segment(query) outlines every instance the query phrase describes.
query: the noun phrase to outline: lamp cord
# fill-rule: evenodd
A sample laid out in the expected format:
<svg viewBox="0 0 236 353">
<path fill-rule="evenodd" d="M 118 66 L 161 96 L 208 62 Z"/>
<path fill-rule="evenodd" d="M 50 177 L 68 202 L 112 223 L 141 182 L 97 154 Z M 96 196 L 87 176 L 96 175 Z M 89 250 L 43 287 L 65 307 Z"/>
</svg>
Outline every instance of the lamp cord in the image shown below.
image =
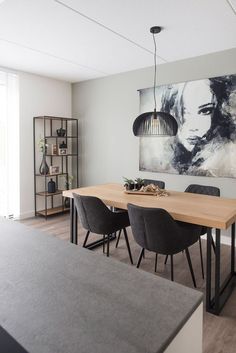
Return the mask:
<svg viewBox="0 0 236 353">
<path fill-rule="evenodd" d="M 155 47 L 154 56 L 154 63 L 155 67 L 154 76 L 154 90 L 153 88 L 154 96 L 154 100 L 155 110 L 153 111 L 156 111 L 156 76 L 157 70 L 156 66 L 157 68 L 156 55 L 156 44 L 155 35 L 153 32 L 154 49 Z"/>
</svg>

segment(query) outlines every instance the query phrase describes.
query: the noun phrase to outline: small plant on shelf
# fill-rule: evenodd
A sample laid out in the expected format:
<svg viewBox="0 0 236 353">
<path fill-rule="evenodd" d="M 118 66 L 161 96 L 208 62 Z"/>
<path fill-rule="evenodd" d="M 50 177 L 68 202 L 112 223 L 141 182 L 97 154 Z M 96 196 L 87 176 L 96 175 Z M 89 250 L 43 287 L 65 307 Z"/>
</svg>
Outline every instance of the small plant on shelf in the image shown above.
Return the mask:
<svg viewBox="0 0 236 353">
<path fill-rule="evenodd" d="M 133 190 L 135 187 L 135 181 L 131 179 L 129 179 L 125 177 L 123 177 L 124 181 L 124 186 L 126 189 L 127 190 Z"/>
<path fill-rule="evenodd" d="M 65 183 L 66 190 L 69 190 L 71 188 L 72 184 L 72 182 L 74 178 L 72 175 L 68 175 L 68 179 L 67 177 Z"/>
<path fill-rule="evenodd" d="M 47 151 L 48 144 L 45 143 L 45 139 L 44 138 L 40 138 L 38 142 L 38 146 L 40 150 L 44 155 L 45 153 L 46 155 Z"/>
<path fill-rule="evenodd" d="M 66 190 L 69 190 L 71 188 L 72 184 L 72 182 L 74 178 L 72 175 L 67 175 L 69 176 L 65 178 L 65 186 Z M 70 199 L 67 197 L 65 197 L 64 202 L 64 206 L 65 208 L 69 208 L 70 206 Z"/>
<path fill-rule="evenodd" d="M 135 181 L 135 187 L 138 191 L 139 190 L 143 187 L 141 186 L 144 186 L 144 180 L 141 178 L 136 178 Z"/>
<path fill-rule="evenodd" d="M 65 182 L 64 183 L 65 190 L 69 190 L 71 188 L 72 184 L 72 182 L 74 178 L 73 176 L 68 174 L 68 178 L 66 175 L 61 175 L 58 177 L 63 178 L 64 178 L 64 181 L 61 182 Z"/>
</svg>

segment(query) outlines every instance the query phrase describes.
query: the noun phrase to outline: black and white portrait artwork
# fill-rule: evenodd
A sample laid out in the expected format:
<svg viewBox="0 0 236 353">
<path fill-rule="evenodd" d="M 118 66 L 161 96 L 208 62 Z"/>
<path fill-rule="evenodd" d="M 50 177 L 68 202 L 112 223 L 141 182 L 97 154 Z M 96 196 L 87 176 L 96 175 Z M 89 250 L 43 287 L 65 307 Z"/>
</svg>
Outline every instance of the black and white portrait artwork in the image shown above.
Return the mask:
<svg viewBox="0 0 236 353">
<path fill-rule="evenodd" d="M 170 114 L 176 119 L 178 126 L 177 136 L 173 137 L 158 137 L 154 136 L 146 137 L 140 137 L 140 145 L 139 166 L 141 171 L 162 172 L 191 175 L 222 177 L 236 177 L 236 75 L 224 76 L 156 87 L 157 111 L 165 112 Z M 153 88 L 149 88 L 140 90 L 140 113 L 153 111 Z"/>
</svg>

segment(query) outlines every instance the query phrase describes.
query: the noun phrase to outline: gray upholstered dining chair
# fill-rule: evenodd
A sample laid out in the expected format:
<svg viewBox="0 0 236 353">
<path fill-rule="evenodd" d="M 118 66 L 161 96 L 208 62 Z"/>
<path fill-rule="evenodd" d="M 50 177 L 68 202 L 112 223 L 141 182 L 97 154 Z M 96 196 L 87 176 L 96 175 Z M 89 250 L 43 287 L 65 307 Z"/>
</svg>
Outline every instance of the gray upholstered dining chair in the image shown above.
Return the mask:
<svg viewBox="0 0 236 353">
<path fill-rule="evenodd" d="M 218 187 L 210 186 L 195 184 L 190 184 L 185 190 L 185 192 L 199 194 L 207 195 L 211 196 L 215 196 L 220 197 L 220 190 Z M 201 237 L 199 237 L 200 258 L 201 260 L 202 277 L 204 278 L 204 268 L 202 250 Z M 203 226 L 201 226 L 201 232 L 200 234 L 201 236 L 207 233 L 207 227 Z M 212 246 L 215 252 L 215 244 L 213 239 L 211 236 L 211 240 Z M 165 263 L 166 264 L 168 256 L 167 258 L 166 256 Z M 177 222 L 180 223 L 184 223 L 182 222 Z"/>
<path fill-rule="evenodd" d="M 80 221 L 82 225 L 87 231 L 87 233 L 83 245 L 85 248 L 90 232 L 103 235 L 103 252 L 105 252 L 105 240 L 107 240 L 107 249 L 106 253 L 109 257 L 109 241 L 110 235 L 120 230 L 123 230 L 131 264 L 133 264 L 133 261 L 126 228 L 130 225 L 128 214 L 127 212 L 112 212 L 99 198 L 91 196 L 82 196 L 73 193 L 74 201 L 76 206 Z"/>
<path fill-rule="evenodd" d="M 220 190 L 218 187 L 210 186 L 195 184 L 191 184 L 186 188 L 185 192 L 200 194 L 208 195 L 211 196 L 215 196 L 220 197 Z M 204 279 L 204 268 L 203 261 L 202 250 L 201 237 L 199 237 L 199 243 L 201 260 L 202 274 L 202 275 Z M 207 227 L 203 226 L 202 225 L 201 232 L 201 236 L 207 233 Z M 212 246 L 215 252 L 215 244 L 213 239 L 211 236 L 211 240 Z"/>
<path fill-rule="evenodd" d="M 171 280 L 174 281 L 173 258 L 174 255 L 184 250 L 185 251 L 193 282 L 195 288 L 196 287 L 196 283 L 188 248 L 199 240 L 201 226 L 199 226 L 183 223 L 182 225 L 178 224 L 166 210 L 159 208 L 149 208 L 137 206 L 132 204 L 128 204 L 128 213 L 133 234 L 135 241 L 141 246 L 141 250 L 137 265 L 137 269 L 142 261 L 144 248 L 145 249 L 156 253 L 155 264 L 155 273 L 157 268 L 157 254 L 170 255 L 171 261 Z"/>
<path fill-rule="evenodd" d="M 199 194 L 213 196 L 220 196 L 220 189 L 215 186 L 208 185 L 190 184 L 185 190 L 185 192 L 189 192 L 195 194 Z M 202 278 L 204 278 L 204 269 L 202 251 L 202 246 L 201 237 L 199 237 L 199 244 L 200 254 L 202 273 Z M 207 227 L 201 226 L 201 234 L 199 235 L 203 235 L 206 234 L 207 230 Z M 214 250 L 215 252 L 215 244 L 213 239 L 211 236 L 211 243 Z M 165 263 L 166 264 L 168 256 L 167 258 L 166 256 Z M 178 222 L 181 223 L 183 222 Z"/>
<path fill-rule="evenodd" d="M 152 184 L 157 185 L 160 189 L 164 189 L 165 187 L 165 182 L 160 180 L 144 179 L 143 178 L 144 184 L 144 186 L 146 186 L 150 184 Z M 121 231 L 120 231 L 117 238 L 116 244 L 116 248 L 118 247 L 120 239 Z M 144 257 L 144 253 L 143 251 L 143 255 Z"/>
</svg>

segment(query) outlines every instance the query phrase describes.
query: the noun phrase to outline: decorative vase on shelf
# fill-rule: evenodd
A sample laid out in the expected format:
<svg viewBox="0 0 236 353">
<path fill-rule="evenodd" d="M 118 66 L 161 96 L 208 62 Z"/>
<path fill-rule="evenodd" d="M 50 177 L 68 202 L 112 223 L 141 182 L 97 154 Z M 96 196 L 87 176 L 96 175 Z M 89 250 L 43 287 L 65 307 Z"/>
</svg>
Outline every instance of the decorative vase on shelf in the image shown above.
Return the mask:
<svg viewBox="0 0 236 353">
<path fill-rule="evenodd" d="M 58 138 L 59 137 L 64 137 L 66 133 L 66 130 L 62 128 L 56 130 Z"/>
<path fill-rule="evenodd" d="M 49 166 L 47 164 L 45 155 L 43 155 L 42 161 L 39 169 L 39 173 L 42 175 L 47 175 L 49 172 Z"/>
<path fill-rule="evenodd" d="M 48 193 L 55 193 L 56 191 L 56 183 L 52 180 L 54 179 L 50 179 L 50 181 L 48 183 Z"/>
</svg>

